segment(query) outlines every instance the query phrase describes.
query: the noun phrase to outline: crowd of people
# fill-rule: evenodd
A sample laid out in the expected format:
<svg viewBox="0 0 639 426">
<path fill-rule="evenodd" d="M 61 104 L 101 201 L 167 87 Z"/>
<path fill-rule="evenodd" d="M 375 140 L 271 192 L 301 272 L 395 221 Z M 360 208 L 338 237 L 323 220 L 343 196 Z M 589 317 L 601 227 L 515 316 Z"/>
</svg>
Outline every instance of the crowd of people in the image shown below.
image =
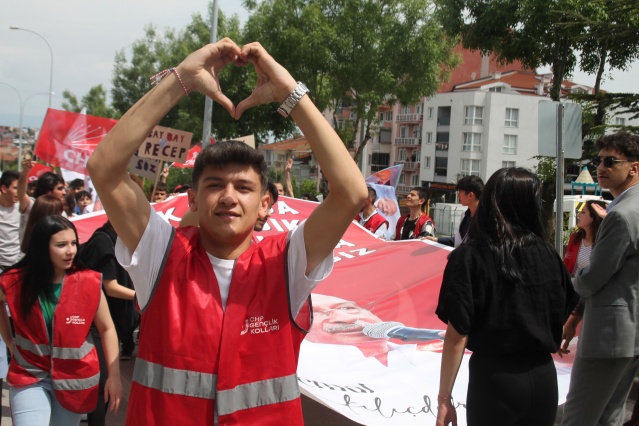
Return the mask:
<svg viewBox="0 0 639 426">
<path fill-rule="evenodd" d="M 133 332 L 139 323 L 140 337 L 127 414 L 128 425 L 204 424 L 304 424 L 296 372 L 301 342 L 309 331 L 315 344 L 337 314 L 361 323 L 367 311 L 345 299 L 310 293 L 333 270 L 333 250 L 354 218 L 375 235 L 386 235 L 391 225 L 377 211 L 377 193 L 367 184 L 337 134 L 309 98 L 307 88 L 297 81 L 256 42 L 240 47 L 227 38 L 191 53 L 128 111 L 99 144 L 86 166 L 108 219 L 82 246 L 70 217 L 90 211 L 94 199 L 81 180 L 68 183 L 53 171 L 41 175 L 30 195 L 26 177 L 33 161 L 25 159 L 23 173 L 5 171 L 0 178 L 0 297 L 8 309 L 0 309 L 0 334 L 8 349 L 0 348 L 0 375 L 8 377 L 13 424 L 77 425 L 85 412 L 91 425 L 103 425 L 107 409 L 117 410 L 122 395 L 119 362 L 132 358 L 135 347 Z M 443 343 L 436 425 L 457 424 L 456 407 L 452 392 L 464 352 L 471 350 L 466 416 L 468 425 L 552 425 L 557 415 L 557 374 L 550 354 L 565 355 L 580 323 L 581 329 L 563 420 L 564 425 L 613 425 L 622 422 L 623 405 L 639 367 L 639 185 L 639 138 L 622 132 L 602 137 L 597 143 L 597 181 L 615 197 L 611 204 L 587 201 L 578 212 L 578 231 L 572 235 L 563 260 L 549 243 L 542 211 L 540 180 L 523 168 L 501 168 L 484 183 L 474 175 L 461 179 L 456 187 L 461 204 L 468 207 L 455 238 L 437 237 L 434 223 L 427 213 L 428 194 L 422 187 L 413 188 L 406 198 L 407 213 L 398 219 L 393 240 L 425 239 L 454 247 L 445 269 L 436 312 L 446 332 L 431 331 Z M 254 106 L 278 101 L 280 114 L 292 118 L 307 138 L 331 189 L 309 217 L 293 230 L 255 242 L 253 232 L 262 230 L 279 196 L 292 196 L 289 161 L 282 184 L 268 181 L 263 154 L 239 141 L 220 142 L 204 148 L 195 161 L 191 181 L 174 190 L 187 192 L 189 211 L 178 229 L 165 222 L 149 204 L 167 198 L 166 175 L 148 194 L 127 170 L 128 162 L 155 124 L 177 103 L 191 92 L 200 92 L 220 103 L 235 119 Z M 221 69 L 230 65 L 254 67 L 259 79 L 251 95 L 235 106 L 225 95 L 216 78 Z M 257 324 L 278 325 L 267 332 L 249 332 Z M 358 315 L 345 316 L 344 305 Z M 383 355 L 387 360 L 388 344 L 383 340 Z M 381 320 L 371 315 L 365 322 L 376 323 Z M 11 357 L 7 372 L 5 354 Z"/>
</svg>

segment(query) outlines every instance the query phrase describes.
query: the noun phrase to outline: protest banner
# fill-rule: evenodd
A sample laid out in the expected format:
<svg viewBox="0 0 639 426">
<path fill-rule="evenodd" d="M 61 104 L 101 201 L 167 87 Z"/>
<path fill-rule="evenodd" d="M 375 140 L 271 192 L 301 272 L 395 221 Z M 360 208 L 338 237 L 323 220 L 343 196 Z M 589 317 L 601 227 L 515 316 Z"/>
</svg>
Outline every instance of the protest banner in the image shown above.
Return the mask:
<svg viewBox="0 0 639 426">
<path fill-rule="evenodd" d="M 137 152 L 139 157 L 155 159 L 172 162 L 185 162 L 187 158 L 187 154 L 191 144 L 192 133 L 159 126 L 155 126 L 146 138 L 144 142 Z"/>
<path fill-rule="evenodd" d="M 379 240 L 354 221 L 333 251 L 334 267 L 331 275 L 313 290 L 313 325 L 302 344 L 297 374 L 302 394 L 354 421 L 366 425 L 399 425 L 406 426 L 435 424 L 443 337 L 446 326 L 435 314 L 444 269 L 451 249 L 429 241 L 412 240 L 391 242 Z M 294 229 L 313 212 L 318 203 L 280 196 L 262 232 L 254 233 L 256 243 L 269 236 Z M 176 227 L 188 208 L 186 193 L 152 205 L 164 219 Z M 468 380 L 468 351 L 464 356 L 452 395 L 457 409 L 459 425 L 466 425 L 465 403 Z M 562 359 L 554 356 L 558 379 L 559 404 L 565 402 L 577 339 L 573 339 L 570 354 Z M 86 241 L 94 230 L 106 221 L 105 215 L 93 214 L 74 218 L 81 240 Z M 414 338 L 406 341 L 398 339 L 391 327 L 412 328 Z M 371 331 L 369 325 L 387 331 L 380 334 Z"/>
<path fill-rule="evenodd" d="M 30 182 L 36 181 L 43 174 L 47 172 L 52 172 L 53 170 L 49 167 L 43 164 L 37 162 L 33 162 L 33 167 L 29 172 L 27 176 L 27 181 Z"/>
<path fill-rule="evenodd" d="M 153 159 L 149 158 L 145 158 L 138 156 L 138 151 L 131 157 L 129 162 L 128 171 L 135 174 L 147 179 L 155 180 L 159 172 L 161 172 L 161 160 Z"/>
<path fill-rule="evenodd" d="M 73 171 L 87 176 L 86 164 L 89 157 L 97 145 L 108 132 L 117 122 L 117 120 L 48 108 L 36 146 L 35 153 L 41 160 L 54 166 Z"/>
</svg>

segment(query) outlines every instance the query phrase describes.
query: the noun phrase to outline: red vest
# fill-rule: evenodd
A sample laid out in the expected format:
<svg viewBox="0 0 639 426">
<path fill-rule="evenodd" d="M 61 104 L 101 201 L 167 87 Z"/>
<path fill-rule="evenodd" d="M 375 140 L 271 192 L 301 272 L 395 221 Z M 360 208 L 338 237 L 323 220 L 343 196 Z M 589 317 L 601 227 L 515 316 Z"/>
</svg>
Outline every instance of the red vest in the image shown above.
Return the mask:
<svg viewBox="0 0 639 426">
<path fill-rule="evenodd" d="M 418 238 L 417 236 L 420 232 L 424 224 L 428 221 L 430 221 L 434 223 L 430 217 L 424 213 L 417 219 L 415 226 L 413 230 L 414 238 Z M 396 228 L 395 240 L 401 240 L 402 230 L 404 224 L 410 215 L 407 215 L 400 217 L 397 223 Z"/>
<path fill-rule="evenodd" d="M 576 241 L 576 233 L 572 233 L 570 237 L 563 260 L 566 267 L 568 271 L 571 275 L 575 273 L 575 268 L 581 243 L 581 241 Z"/>
<path fill-rule="evenodd" d="M 163 271 L 141 318 L 140 341 L 128 408 L 127 425 L 178 425 L 182 424 L 213 425 L 216 407 L 219 425 L 302 425 L 303 421 L 296 372 L 300 344 L 310 325 L 310 310 L 307 302 L 294 322 L 290 317 L 286 274 L 286 234 L 266 238 L 258 244 L 254 244 L 236 260 L 225 313 L 222 309 L 219 287 L 209 259 L 199 240 L 199 227 L 178 228 L 171 244 Z"/>
<path fill-rule="evenodd" d="M 10 385 L 19 387 L 29 385 L 51 376 L 56 399 L 64 408 L 77 413 L 91 412 L 96 407 L 100 374 L 97 353 L 89 334 L 89 329 L 99 305 L 101 293 L 100 274 L 89 270 L 78 271 L 74 269 L 65 277 L 59 300 L 53 315 L 53 338 L 51 343 L 40 304 L 37 300 L 27 317 L 23 316 L 20 306 L 20 290 L 22 283 L 22 272 L 18 270 L 10 271 L 0 276 L 0 287 L 5 292 L 10 311 L 14 321 L 16 350 L 11 361 L 7 378 Z"/>
<path fill-rule="evenodd" d="M 381 215 L 377 212 L 375 212 L 363 223 L 361 223 L 363 219 L 363 212 L 360 216 L 360 222 L 362 225 L 365 228 L 374 234 L 382 225 L 386 224 L 388 229 L 389 224 L 387 220 Z"/>
</svg>

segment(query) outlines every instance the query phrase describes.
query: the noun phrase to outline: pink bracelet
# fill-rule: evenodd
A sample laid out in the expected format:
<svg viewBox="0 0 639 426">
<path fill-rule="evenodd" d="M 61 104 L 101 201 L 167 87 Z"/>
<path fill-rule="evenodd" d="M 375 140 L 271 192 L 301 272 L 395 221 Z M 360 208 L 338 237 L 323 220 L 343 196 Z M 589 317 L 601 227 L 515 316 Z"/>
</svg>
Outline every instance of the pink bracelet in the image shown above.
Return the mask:
<svg viewBox="0 0 639 426">
<path fill-rule="evenodd" d="M 183 89 L 187 97 L 189 93 L 184 84 L 176 68 L 173 67 L 159 72 L 151 77 L 150 78 L 152 81 L 152 85 L 156 85 L 168 74 L 172 72 L 175 73 L 175 74 Z"/>
</svg>

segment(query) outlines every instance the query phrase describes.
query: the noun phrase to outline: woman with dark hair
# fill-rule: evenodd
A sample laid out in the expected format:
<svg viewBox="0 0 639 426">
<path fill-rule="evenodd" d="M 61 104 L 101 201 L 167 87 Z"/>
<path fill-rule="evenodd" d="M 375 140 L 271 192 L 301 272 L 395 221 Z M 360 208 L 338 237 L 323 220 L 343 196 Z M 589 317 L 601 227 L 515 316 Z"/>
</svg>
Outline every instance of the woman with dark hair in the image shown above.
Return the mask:
<svg viewBox="0 0 639 426">
<path fill-rule="evenodd" d="M 7 378 L 10 385 L 10 400 L 14 425 L 79 425 L 81 414 L 91 411 L 97 405 L 99 370 L 97 353 L 89 335 L 89 327 L 94 322 L 102 337 L 109 367 L 109 377 L 105 386 L 105 395 L 111 401 L 111 410 L 117 410 L 122 392 L 118 360 L 118 340 L 105 298 L 100 289 L 100 274 L 79 267 L 75 262 L 78 238 L 74 225 L 67 219 L 58 215 L 51 215 L 38 220 L 32 231 L 27 252 L 21 261 L 0 275 L 0 302 L 7 302 L 15 326 L 15 340 L 10 331 L 8 318 L 4 309 L 0 309 L 0 333 L 13 354 Z"/>
<path fill-rule="evenodd" d="M 598 215 L 593 207 L 593 203 L 605 209 L 607 205 L 604 201 L 588 200 L 581 208 L 576 211 L 577 217 L 577 224 L 578 230 L 571 235 L 569 241 L 564 257 L 564 262 L 571 276 L 575 276 L 582 268 L 590 264 L 590 256 L 597 234 L 599 227 L 604 219 Z"/>
<path fill-rule="evenodd" d="M 35 225 L 41 218 L 52 215 L 62 215 L 64 208 L 62 201 L 58 198 L 52 195 L 42 195 L 36 199 L 31 209 L 27 222 L 25 226 L 21 244 L 21 252 L 26 253 L 27 251 L 28 243 L 30 239 L 31 233 Z"/>
<path fill-rule="evenodd" d="M 466 347 L 473 352 L 469 362 L 469 382 L 466 403 L 468 426 L 497 424 L 504 425 L 553 425 L 556 415 L 558 396 L 556 371 L 551 355 L 558 351 L 562 336 L 562 326 L 576 300 L 569 275 L 561 259 L 552 246 L 547 243 L 543 222 L 540 181 L 533 173 L 521 168 L 507 168 L 496 171 L 487 182 L 466 240 L 450 254 L 445 270 L 436 313 L 448 325 L 444 342 L 438 401 L 437 426 L 456 423 L 456 413 L 452 399 L 453 386 Z"/>
</svg>

